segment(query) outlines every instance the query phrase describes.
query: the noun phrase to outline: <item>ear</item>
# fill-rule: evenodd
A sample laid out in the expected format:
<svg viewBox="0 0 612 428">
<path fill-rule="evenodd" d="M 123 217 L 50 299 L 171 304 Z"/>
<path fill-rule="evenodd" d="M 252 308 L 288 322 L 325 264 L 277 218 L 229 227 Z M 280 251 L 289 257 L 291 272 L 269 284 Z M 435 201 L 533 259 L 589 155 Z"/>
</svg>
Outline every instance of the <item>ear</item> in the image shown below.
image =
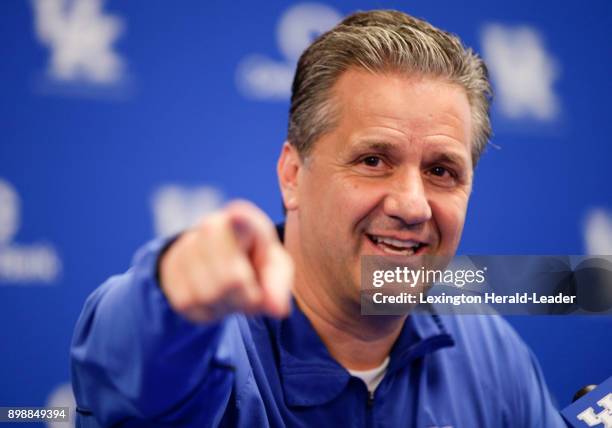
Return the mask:
<svg viewBox="0 0 612 428">
<path fill-rule="evenodd" d="M 303 165 L 300 156 L 295 147 L 286 141 L 283 146 L 277 165 L 277 172 L 284 204 L 287 211 L 295 210 L 298 206 L 298 182 L 299 172 Z"/>
</svg>

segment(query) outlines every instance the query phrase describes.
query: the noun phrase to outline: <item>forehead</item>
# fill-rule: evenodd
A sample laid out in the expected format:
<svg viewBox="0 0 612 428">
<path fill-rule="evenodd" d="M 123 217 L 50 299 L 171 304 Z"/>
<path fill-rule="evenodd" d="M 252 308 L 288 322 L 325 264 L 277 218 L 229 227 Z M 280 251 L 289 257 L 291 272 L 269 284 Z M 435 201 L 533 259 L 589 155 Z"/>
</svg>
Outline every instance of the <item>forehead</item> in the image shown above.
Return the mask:
<svg viewBox="0 0 612 428">
<path fill-rule="evenodd" d="M 358 143 L 365 139 L 372 139 L 386 141 L 422 143 L 431 146 L 445 146 L 454 151 L 466 152 L 469 157 L 472 134 L 472 123 L 470 107 L 465 90 L 460 86 L 435 77 L 412 76 L 398 73 L 373 73 L 358 69 L 350 69 L 341 75 L 332 90 L 332 103 L 338 115 L 336 131 L 342 135 L 344 141 Z"/>
</svg>

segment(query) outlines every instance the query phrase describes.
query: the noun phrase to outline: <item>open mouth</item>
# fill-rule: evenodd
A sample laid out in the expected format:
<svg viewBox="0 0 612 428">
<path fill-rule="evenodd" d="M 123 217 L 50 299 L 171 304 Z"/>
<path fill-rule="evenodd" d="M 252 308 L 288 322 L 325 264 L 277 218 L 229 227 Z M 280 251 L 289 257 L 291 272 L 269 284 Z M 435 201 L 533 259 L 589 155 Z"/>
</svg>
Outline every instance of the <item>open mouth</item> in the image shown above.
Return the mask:
<svg viewBox="0 0 612 428">
<path fill-rule="evenodd" d="M 425 248 L 427 244 L 412 240 L 404 240 L 376 235 L 366 234 L 369 240 L 376 246 L 386 253 L 392 255 L 410 256 L 418 253 Z"/>
</svg>

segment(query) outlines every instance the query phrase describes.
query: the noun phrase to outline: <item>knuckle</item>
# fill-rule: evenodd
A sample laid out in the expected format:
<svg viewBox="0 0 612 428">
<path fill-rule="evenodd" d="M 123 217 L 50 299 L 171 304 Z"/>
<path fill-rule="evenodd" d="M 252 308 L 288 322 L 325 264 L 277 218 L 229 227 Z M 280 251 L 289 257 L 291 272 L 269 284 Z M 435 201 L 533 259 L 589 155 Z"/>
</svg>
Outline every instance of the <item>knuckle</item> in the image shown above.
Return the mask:
<svg viewBox="0 0 612 428">
<path fill-rule="evenodd" d="M 223 291 L 223 295 L 227 295 L 229 294 L 238 292 L 244 288 L 246 282 L 246 278 L 240 276 L 235 274 L 229 274 L 221 281 Z"/>
<path fill-rule="evenodd" d="M 197 232 L 197 236 L 204 236 L 208 238 L 218 232 L 223 225 L 227 223 L 227 215 L 223 210 L 219 210 L 212 213 L 201 218 L 195 229 L 198 233 Z"/>
<path fill-rule="evenodd" d="M 238 290 L 253 280 L 253 272 L 249 263 L 241 259 L 238 259 L 229 264 L 222 272 L 221 277 L 221 281 L 224 287 L 229 290 Z"/>
<path fill-rule="evenodd" d="M 266 232 L 273 231 L 274 229 L 274 225 L 270 218 L 256 205 L 246 200 L 238 199 L 226 204 L 225 211 L 229 216 L 238 216 L 241 218 L 245 219 L 250 223 L 258 228 L 264 228 Z"/>
<path fill-rule="evenodd" d="M 260 312 L 264 301 L 264 297 L 263 293 L 259 290 L 253 289 L 251 293 L 249 294 L 246 305 L 246 309 L 251 313 Z"/>
</svg>

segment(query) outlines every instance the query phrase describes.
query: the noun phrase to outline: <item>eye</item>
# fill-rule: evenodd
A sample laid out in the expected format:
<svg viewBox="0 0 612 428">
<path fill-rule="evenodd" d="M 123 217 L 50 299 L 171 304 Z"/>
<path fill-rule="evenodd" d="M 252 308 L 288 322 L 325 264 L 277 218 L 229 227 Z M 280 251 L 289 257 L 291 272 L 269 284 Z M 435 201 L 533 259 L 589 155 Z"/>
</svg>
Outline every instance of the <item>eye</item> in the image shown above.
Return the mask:
<svg viewBox="0 0 612 428">
<path fill-rule="evenodd" d="M 458 177 L 456 172 L 443 166 L 434 166 L 427 170 L 426 174 L 430 176 L 431 180 L 438 185 L 445 187 L 450 187 L 455 186 L 458 182 Z"/>
<path fill-rule="evenodd" d="M 362 159 L 362 163 L 369 167 L 378 167 L 382 161 L 381 157 L 375 156 L 368 156 Z"/>
<path fill-rule="evenodd" d="M 432 168 L 431 167 L 430 171 L 432 175 L 439 177 L 444 177 L 446 173 L 447 174 L 452 175 L 450 171 L 445 168 L 441 166 L 436 166 Z"/>
</svg>

